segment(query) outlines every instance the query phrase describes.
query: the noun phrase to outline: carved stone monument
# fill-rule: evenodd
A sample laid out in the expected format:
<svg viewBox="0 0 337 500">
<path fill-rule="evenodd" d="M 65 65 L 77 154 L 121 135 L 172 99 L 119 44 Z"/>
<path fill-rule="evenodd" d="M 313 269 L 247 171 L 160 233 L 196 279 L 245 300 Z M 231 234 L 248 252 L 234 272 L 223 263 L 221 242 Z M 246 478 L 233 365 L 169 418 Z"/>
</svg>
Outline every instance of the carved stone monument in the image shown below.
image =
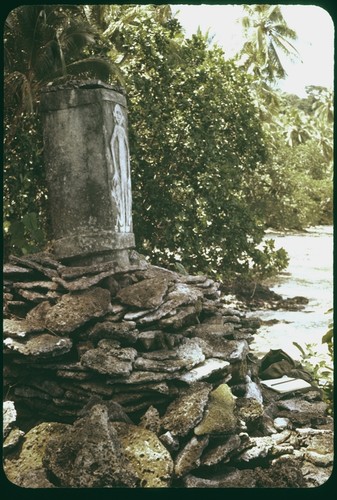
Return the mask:
<svg viewBox="0 0 337 500">
<path fill-rule="evenodd" d="M 127 264 L 129 259 L 129 250 L 135 246 L 132 222 L 132 207 L 130 161 L 127 126 L 127 106 L 125 96 L 114 88 L 97 80 L 46 88 L 41 100 L 44 136 L 44 156 L 49 194 L 53 252 L 57 258 L 69 263 L 87 264 L 115 260 L 121 264 Z"/>
</svg>

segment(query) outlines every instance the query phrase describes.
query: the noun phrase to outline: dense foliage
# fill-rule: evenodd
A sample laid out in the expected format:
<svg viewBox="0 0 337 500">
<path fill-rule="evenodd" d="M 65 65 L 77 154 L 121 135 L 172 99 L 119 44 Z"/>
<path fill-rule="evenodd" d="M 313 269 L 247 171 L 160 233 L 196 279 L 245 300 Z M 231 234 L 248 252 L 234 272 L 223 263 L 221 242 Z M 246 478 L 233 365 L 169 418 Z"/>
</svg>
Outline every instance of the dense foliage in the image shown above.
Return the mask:
<svg viewBox="0 0 337 500">
<path fill-rule="evenodd" d="M 48 236 L 47 195 L 42 164 L 42 144 L 38 110 L 39 92 L 48 81 L 59 82 L 76 76 L 80 78 L 98 77 L 125 85 L 129 102 L 129 127 L 132 164 L 134 225 L 138 249 L 150 257 L 152 262 L 167 265 L 183 265 L 191 272 L 199 271 L 218 275 L 234 271 L 249 272 L 263 277 L 286 266 L 286 255 L 267 242 L 262 249 L 260 244 L 266 227 L 298 229 L 314 224 L 332 222 L 332 96 L 326 89 L 310 87 L 307 99 L 285 96 L 271 88 L 270 84 L 282 75 L 282 68 L 277 67 L 277 37 L 293 39 L 294 33 L 286 27 L 279 9 L 259 9 L 256 24 L 246 21 L 247 28 L 260 30 L 257 38 L 251 31 L 244 48 L 246 57 L 241 54 L 236 61 L 227 61 L 222 50 L 209 44 L 207 36 L 197 33 L 187 40 L 168 6 L 95 5 L 91 6 L 25 6 L 14 10 L 8 18 L 5 33 L 5 159 L 4 198 L 5 233 L 8 251 L 28 252 L 44 245 Z M 278 26 L 273 32 L 273 46 L 262 26 Z M 264 32 L 269 42 L 256 44 L 253 39 L 260 40 Z"/>
</svg>

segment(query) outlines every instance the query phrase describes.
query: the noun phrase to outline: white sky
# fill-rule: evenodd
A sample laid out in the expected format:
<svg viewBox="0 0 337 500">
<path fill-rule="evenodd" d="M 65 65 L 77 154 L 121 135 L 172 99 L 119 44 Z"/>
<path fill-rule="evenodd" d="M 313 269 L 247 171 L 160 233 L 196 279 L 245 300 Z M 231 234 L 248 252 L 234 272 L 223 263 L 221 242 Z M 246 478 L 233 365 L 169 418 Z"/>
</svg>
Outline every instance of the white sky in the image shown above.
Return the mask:
<svg viewBox="0 0 337 500">
<path fill-rule="evenodd" d="M 281 5 L 283 15 L 289 27 L 295 30 L 298 37 L 297 41 L 292 42 L 300 54 L 302 61 L 293 62 L 283 57 L 282 62 L 288 74 L 285 80 L 279 82 L 279 89 L 305 97 L 305 85 L 320 85 L 333 89 L 334 61 L 334 26 L 331 17 L 325 10 L 318 6 L 296 5 Z M 229 58 L 239 51 L 244 42 L 243 33 L 240 20 L 243 14 L 243 5 L 192 5 L 185 4 L 181 5 L 171 5 L 173 12 L 179 11 L 177 17 L 184 29 L 187 37 L 196 32 L 199 26 L 204 34 L 209 29 L 209 35 L 214 37 L 214 41 L 224 48 L 225 55 Z"/>
</svg>

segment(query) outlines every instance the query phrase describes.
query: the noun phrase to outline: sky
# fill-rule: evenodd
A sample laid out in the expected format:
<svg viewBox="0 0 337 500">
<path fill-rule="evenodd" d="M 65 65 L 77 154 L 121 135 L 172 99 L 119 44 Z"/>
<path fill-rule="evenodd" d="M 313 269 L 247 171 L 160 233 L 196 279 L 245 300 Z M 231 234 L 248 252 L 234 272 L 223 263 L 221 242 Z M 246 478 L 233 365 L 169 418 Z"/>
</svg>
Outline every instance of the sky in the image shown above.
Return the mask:
<svg viewBox="0 0 337 500">
<path fill-rule="evenodd" d="M 281 59 L 288 75 L 284 81 L 280 81 L 279 88 L 286 92 L 296 94 L 301 97 L 306 97 L 305 86 L 312 85 L 320 85 L 333 89 L 334 61 L 334 27 L 333 22 L 328 12 L 318 6 L 298 5 L 282 5 L 283 16 L 290 28 L 294 29 L 297 34 L 298 39 L 292 43 L 299 52 L 301 60 L 291 61 L 286 57 Z M 209 30 L 209 35 L 214 36 L 213 41 L 222 46 L 228 59 L 240 50 L 244 42 L 243 33 L 240 20 L 243 14 L 243 5 L 172 5 L 172 9 L 185 30 L 186 36 L 191 36 L 200 27 L 202 32 Z"/>
</svg>

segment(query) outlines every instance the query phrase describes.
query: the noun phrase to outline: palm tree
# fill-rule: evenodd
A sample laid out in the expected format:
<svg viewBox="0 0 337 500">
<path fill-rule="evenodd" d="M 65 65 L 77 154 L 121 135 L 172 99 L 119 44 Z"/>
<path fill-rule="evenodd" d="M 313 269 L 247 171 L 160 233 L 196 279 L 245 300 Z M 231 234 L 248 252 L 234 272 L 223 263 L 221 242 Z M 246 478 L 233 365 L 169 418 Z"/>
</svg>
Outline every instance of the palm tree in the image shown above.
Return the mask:
<svg viewBox="0 0 337 500">
<path fill-rule="evenodd" d="M 97 35 L 85 18 L 82 6 L 42 5 L 20 6 L 13 10 L 6 19 L 4 42 L 4 83 L 6 112 L 12 115 L 13 111 L 17 117 L 23 113 L 35 112 L 41 88 L 49 82 L 61 81 L 69 76 L 102 78 L 107 80 L 114 69 L 110 61 L 101 57 L 95 57 L 92 49 L 97 42 Z"/>
<path fill-rule="evenodd" d="M 284 78 L 286 73 L 280 57 L 281 52 L 288 56 L 298 56 L 298 52 L 289 40 L 296 40 L 296 35 L 295 31 L 288 27 L 283 17 L 280 5 L 272 5 L 260 4 L 258 5 L 243 5 L 247 15 L 242 19 L 242 23 L 248 38 L 240 52 L 241 62 L 247 71 L 255 76 L 257 79 L 272 82 L 279 78 Z"/>
</svg>

